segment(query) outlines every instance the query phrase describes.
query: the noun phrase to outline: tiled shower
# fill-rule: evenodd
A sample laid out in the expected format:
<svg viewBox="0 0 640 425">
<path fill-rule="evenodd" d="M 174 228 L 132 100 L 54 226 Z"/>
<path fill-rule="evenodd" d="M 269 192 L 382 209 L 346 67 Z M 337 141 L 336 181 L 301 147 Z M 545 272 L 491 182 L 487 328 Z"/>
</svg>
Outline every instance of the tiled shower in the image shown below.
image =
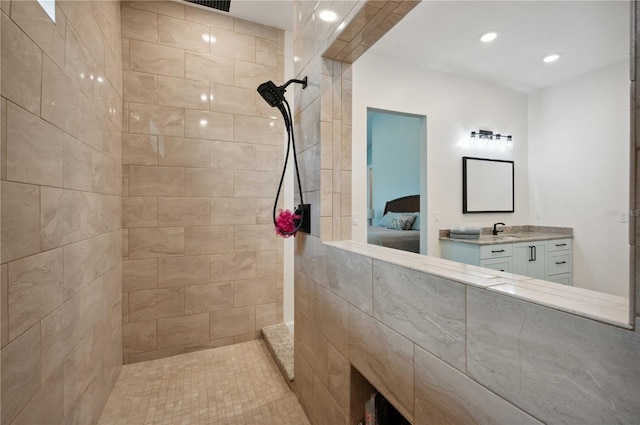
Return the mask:
<svg viewBox="0 0 640 425">
<path fill-rule="evenodd" d="M 262 326 L 282 321 L 282 241 L 277 241 L 269 221 L 282 153 L 283 128 L 267 105 L 256 99 L 255 86 L 266 80 L 282 81 L 284 70 L 284 32 L 173 2 L 57 1 L 55 26 L 35 1 L 2 1 L 1 172 L 2 181 L 1 330 L 1 424 L 95 424 L 123 364 L 256 339 Z"/>
</svg>

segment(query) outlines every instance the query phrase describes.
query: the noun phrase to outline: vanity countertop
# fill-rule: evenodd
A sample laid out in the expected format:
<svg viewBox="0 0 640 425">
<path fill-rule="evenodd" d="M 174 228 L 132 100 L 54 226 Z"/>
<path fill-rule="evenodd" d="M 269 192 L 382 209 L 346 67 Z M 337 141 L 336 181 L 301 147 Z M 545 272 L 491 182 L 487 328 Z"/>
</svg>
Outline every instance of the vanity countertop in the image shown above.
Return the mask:
<svg viewBox="0 0 640 425">
<path fill-rule="evenodd" d="M 573 238 L 573 233 L 572 228 L 560 227 L 538 226 L 506 226 L 504 232 L 497 235 L 491 235 L 492 228 L 482 228 L 479 239 L 462 239 L 449 237 L 449 229 L 440 230 L 440 240 L 446 240 L 475 245 L 488 245 L 512 243 L 538 241 L 560 239 Z"/>
</svg>

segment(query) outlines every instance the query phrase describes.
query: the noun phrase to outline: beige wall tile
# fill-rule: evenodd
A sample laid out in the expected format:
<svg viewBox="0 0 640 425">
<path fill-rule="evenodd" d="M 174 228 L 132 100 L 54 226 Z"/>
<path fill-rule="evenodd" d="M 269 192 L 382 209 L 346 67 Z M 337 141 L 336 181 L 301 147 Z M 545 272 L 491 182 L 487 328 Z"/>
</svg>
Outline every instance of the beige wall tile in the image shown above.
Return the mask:
<svg viewBox="0 0 640 425">
<path fill-rule="evenodd" d="M 150 320 L 146 321 L 124 324 L 122 328 L 123 340 L 123 349 L 124 355 L 149 351 L 157 349 L 158 337 L 156 320 Z"/>
<path fill-rule="evenodd" d="M 276 146 L 262 145 L 256 145 L 256 170 L 261 171 L 276 171 L 278 167 L 279 163 L 276 154 L 277 151 Z"/>
<path fill-rule="evenodd" d="M 158 38 L 158 24 L 157 26 L 158 16 L 157 14 L 122 6 L 122 37 L 154 43 L 156 43 Z"/>
<path fill-rule="evenodd" d="M 98 111 L 100 112 L 116 125 L 118 129 L 122 129 L 122 123 L 123 119 L 122 112 L 122 97 L 109 81 L 104 73 L 99 71 L 98 76 L 94 82 L 94 103 Z"/>
<path fill-rule="evenodd" d="M 233 30 L 233 23 L 234 19 L 232 17 L 223 15 L 218 13 L 212 13 L 209 11 L 198 8 L 192 7 L 186 7 L 186 15 L 185 19 L 187 20 L 204 24 L 211 26 Z"/>
<path fill-rule="evenodd" d="M 211 225 L 218 225 L 245 224 L 252 224 L 256 222 L 256 218 L 255 199 L 251 198 L 211 198 Z"/>
<path fill-rule="evenodd" d="M 123 75 L 124 101 L 138 102 L 155 104 L 157 101 L 157 82 L 158 76 L 147 73 L 124 70 Z"/>
<path fill-rule="evenodd" d="M 63 171 L 63 143 L 67 136 L 55 127 L 45 121 L 17 106 L 12 103 L 8 103 L 7 118 L 7 178 L 13 181 L 62 187 Z"/>
<path fill-rule="evenodd" d="M 210 339 L 217 339 L 239 335 L 250 333 L 255 331 L 255 307 L 250 307 L 238 308 L 216 311 L 210 313 Z"/>
<path fill-rule="evenodd" d="M 257 88 L 261 83 L 273 79 L 277 68 L 248 62 L 236 61 L 234 68 L 234 82 L 236 86 L 250 89 L 253 88 Z"/>
<path fill-rule="evenodd" d="M 185 287 L 185 314 L 191 314 L 208 312 L 233 308 L 233 285 L 230 281 L 225 283 L 217 283 L 189 286 Z"/>
<path fill-rule="evenodd" d="M 126 228 L 143 227 L 158 227 L 158 221 L 157 198 L 153 197 L 123 197 L 122 226 Z"/>
<path fill-rule="evenodd" d="M 256 63 L 273 67 L 277 66 L 278 62 L 277 49 L 277 45 L 275 41 L 260 38 L 256 38 Z"/>
<path fill-rule="evenodd" d="M 40 325 L 37 324 L 7 346 L 1 351 L 2 369 L 1 390 L 2 394 L 1 413 L 2 423 L 10 424 L 38 391 L 41 383 L 40 366 Z"/>
<path fill-rule="evenodd" d="M 218 254 L 210 256 L 210 278 L 212 282 L 225 282 L 234 280 L 256 278 L 256 252 L 242 252 L 240 253 Z"/>
<path fill-rule="evenodd" d="M 246 334 L 238 335 L 233 337 L 234 344 L 237 344 L 254 340 L 261 339 L 262 335 L 261 331 L 256 331 L 258 332 L 254 332 Z"/>
<path fill-rule="evenodd" d="M 254 279 L 240 280 L 234 282 L 234 307 L 240 307 L 252 305 L 271 303 L 275 303 L 276 299 L 276 285 L 275 276 L 270 277 L 263 277 Z"/>
<path fill-rule="evenodd" d="M 349 412 L 349 407 L 350 395 L 349 388 L 351 369 L 351 364 L 347 358 L 331 344 L 329 344 L 328 349 L 328 385 L 327 387 L 330 393 L 344 412 Z"/>
<path fill-rule="evenodd" d="M 276 40 L 278 31 L 277 29 L 241 19 L 235 19 L 234 24 L 234 30 L 239 33 L 252 35 L 258 37 L 264 38 L 270 40 Z"/>
<path fill-rule="evenodd" d="M 158 288 L 158 260 L 154 258 L 152 259 L 130 260 L 124 260 L 122 264 L 123 270 L 122 281 L 123 291 L 133 291 L 145 289 Z"/>
<path fill-rule="evenodd" d="M 195 169 L 187 168 L 185 171 L 185 196 L 192 196 L 228 197 L 234 197 L 234 188 L 232 183 L 234 174 L 233 171 L 206 169 Z"/>
<path fill-rule="evenodd" d="M 122 179 L 121 164 L 110 158 L 95 151 L 93 153 L 93 191 L 97 193 L 101 193 L 113 195 L 121 195 L 122 187 Z"/>
<path fill-rule="evenodd" d="M 234 197 L 241 197 L 273 198 L 277 190 L 278 178 L 276 172 L 252 171 L 234 171 Z"/>
<path fill-rule="evenodd" d="M 60 424 L 64 417 L 64 369 L 61 364 L 56 371 L 43 384 L 40 390 L 16 418 L 11 425 L 26 425 L 52 423 Z"/>
<path fill-rule="evenodd" d="M 208 341 L 209 337 L 209 313 L 203 313 L 201 314 L 189 315 L 158 320 L 158 348 L 164 348 L 178 346 L 200 342 Z"/>
<path fill-rule="evenodd" d="M 129 131 L 133 133 L 150 134 L 172 136 L 183 136 L 185 132 L 185 111 L 180 108 L 166 106 L 152 105 L 131 102 L 129 105 L 129 115 L 128 119 Z"/>
<path fill-rule="evenodd" d="M 122 295 L 122 323 L 124 324 L 129 322 L 129 316 L 128 318 L 129 310 L 128 301 L 129 297 L 128 296 L 128 292 L 123 292 Z"/>
<path fill-rule="evenodd" d="M 256 198 L 256 224 L 273 224 L 273 208 L 274 200 L 267 198 Z"/>
<path fill-rule="evenodd" d="M 268 304 L 256 305 L 256 329 L 259 330 L 266 326 L 272 325 L 278 323 L 276 315 L 276 303 L 270 303 Z"/>
<path fill-rule="evenodd" d="M 34 254 L 40 251 L 40 189 L 36 186 L 2 182 L 2 197 L 1 208 L 2 212 L 1 231 L 2 262 L 5 263 L 12 260 Z"/>
<path fill-rule="evenodd" d="M 174 17 L 179 18 L 185 18 L 185 7 L 183 4 L 177 3 L 170 1 L 149 1 L 143 0 L 141 1 L 133 1 L 129 2 L 129 6 L 137 9 L 144 10 L 160 14 Z"/>
<path fill-rule="evenodd" d="M 130 260 L 131 259 L 177 256 L 184 254 L 185 231 L 184 228 L 137 228 L 133 229 L 129 229 L 128 239 L 129 250 L 128 251 Z"/>
<path fill-rule="evenodd" d="M 123 134 L 122 151 L 122 158 L 123 164 L 148 165 L 158 165 L 158 153 L 157 136 L 129 134 Z"/>
<path fill-rule="evenodd" d="M 8 274 L 8 264 L 3 264 L 0 268 L 0 347 L 3 348 L 8 344 Z"/>
<path fill-rule="evenodd" d="M 238 225 L 233 227 L 235 227 L 234 244 L 234 251 L 249 251 L 272 250 L 275 248 L 276 236 L 272 225 Z"/>
<path fill-rule="evenodd" d="M 194 167 L 195 168 L 202 167 L 209 168 L 209 141 L 205 140 L 170 137 L 161 136 L 159 139 L 159 156 L 158 154 L 159 165 L 172 166 Z"/>
<path fill-rule="evenodd" d="M 195 52 L 186 52 L 186 78 L 214 83 L 229 85 L 234 85 L 234 63 L 233 59 L 210 55 L 194 53 Z"/>
<path fill-rule="evenodd" d="M 11 4 L 11 18 L 38 46 L 42 50 L 59 65 L 63 65 L 65 53 L 65 43 L 66 19 L 58 19 L 58 23 L 53 23 L 44 10 L 36 1 L 22 1 Z M 61 8 L 56 8 L 56 14 L 62 14 Z M 2 1 L 3 6 L 9 4 L 9 1 Z M 9 10 L 5 11 L 9 17 Z"/>
<path fill-rule="evenodd" d="M 281 139 L 277 137 L 276 119 L 236 115 L 234 122 L 234 130 L 235 140 L 238 142 L 260 144 L 275 145 Z"/>
<path fill-rule="evenodd" d="M 57 249 L 10 263 L 8 273 L 9 338 L 10 341 L 38 322 L 63 302 L 63 249 Z"/>
<path fill-rule="evenodd" d="M 188 80 L 181 78 L 158 76 L 158 104 L 179 107 L 205 110 L 209 110 L 209 84 L 205 82 L 193 80 Z"/>
<path fill-rule="evenodd" d="M 233 227 L 229 226 L 200 226 L 196 227 L 189 227 L 185 228 L 185 255 L 191 255 L 230 253 L 233 249 Z"/>
<path fill-rule="evenodd" d="M 210 89 L 210 110 L 212 111 L 246 115 L 256 115 L 256 89 L 243 88 L 219 84 L 211 84 Z"/>
<path fill-rule="evenodd" d="M 276 269 L 277 265 L 276 260 L 276 251 L 275 250 L 271 251 L 256 251 L 256 260 L 257 264 L 256 269 L 256 277 L 271 277 L 276 276 Z"/>
<path fill-rule="evenodd" d="M 256 41 L 255 37 L 219 28 L 211 28 L 211 36 L 217 40 L 210 45 L 210 54 L 248 62 L 255 62 L 256 58 Z"/>
<path fill-rule="evenodd" d="M 177 198 L 158 198 L 158 225 L 162 227 L 181 226 L 189 226 L 208 225 L 210 220 L 210 203 L 209 198 L 195 198 L 179 197 Z"/>
<path fill-rule="evenodd" d="M 184 288 L 168 288 L 166 289 L 153 289 L 149 290 L 133 291 L 129 293 L 129 317 L 131 322 L 162 318 L 179 316 L 184 315 Z"/>
<path fill-rule="evenodd" d="M 90 147 L 74 138 L 68 136 L 64 138 L 63 149 L 63 185 L 65 188 L 78 190 L 91 191 L 93 187 L 93 151 Z"/>
<path fill-rule="evenodd" d="M 134 40 L 130 40 L 129 45 L 129 69 L 135 71 L 144 72 L 177 77 L 184 77 L 185 73 L 185 51 L 180 49 Z"/>
<path fill-rule="evenodd" d="M 185 351 L 185 347 L 173 347 L 160 350 L 156 350 L 143 353 L 130 354 L 128 359 L 128 363 L 132 363 L 145 361 L 149 361 L 167 357 L 174 356 L 179 354 L 183 354 Z"/>
<path fill-rule="evenodd" d="M 6 15 L 2 15 L 1 32 L 2 41 L 1 50 L 2 73 L 1 78 L 1 88 L 2 96 L 12 101 L 31 112 L 35 114 L 40 114 L 41 86 L 42 52 Z"/>
<path fill-rule="evenodd" d="M 185 172 L 183 168 L 163 167 L 130 166 L 130 173 L 129 192 L 131 196 L 179 196 L 184 194 L 185 184 Z"/>
<path fill-rule="evenodd" d="M 193 344 L 189 344 L 185 346 L 185 352 L 187 353 L 204 350 L 208 349 L 221 347 L 234 344 L 234 340 L 233 336 L 228 338 L 225 338 L 207 341 Z"/>
<path fill-rule="evenodd" d="M 173 258 L 162 258 L 158 260 L 158 288 L 203 284 L 209 282 L 209 255 L 202 256 L 189 256 Z"/>
<path fill-rule="evenodd" d="M 197 111 L 191 110 L 185 110 L 185 122 L 184 133 L 185 137 L 197 138 L 213 140 L 234 140 L 234 116 L 229 114 L 214 112 Z"/>
<path fill-rule="evenodd" d="M 208 38 L 204 37 L 209 35 L 209 26 L 181 19 L 160 15 L 158 18 L 158 43 L 160 44 L 203 53 L 209 53 L 209 42 Z"/>
<path fill-rule="evenodd" d="M 66 42 L 64 66 L 63 70 L 72 81 L 79 86 L 83 93 L 92 98 L 94 94 L 94 82 L 98 75 L 99 71 L 97 65 L 90 52 L 80 40 L 78 36 L 70 24 L 66 28 Z"/>
<path fill-rule="evenodd" d="M 241 143 L 217 141 L 211 141 L 210 150 L 211 162 L 211 167 L 215 169 L 253 170 L 256 170 L 256 160 L 255 145 L 245 143 Z"/>
</svg>

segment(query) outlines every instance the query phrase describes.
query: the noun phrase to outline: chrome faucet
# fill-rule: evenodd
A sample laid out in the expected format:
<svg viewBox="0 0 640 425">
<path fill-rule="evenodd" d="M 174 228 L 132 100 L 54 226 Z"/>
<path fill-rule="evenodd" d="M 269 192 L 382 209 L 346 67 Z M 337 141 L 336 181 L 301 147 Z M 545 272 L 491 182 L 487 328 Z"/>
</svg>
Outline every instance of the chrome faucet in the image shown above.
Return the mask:
<svg viewBox="0 0 640 425">
<path fill-rule="evenodd" d="M 492 234 L 494 235 L 498 235 L 499 232 L 504 232 L 504 230 L 497 230 L 496 226 L 498 225 L 502 225 L 505 226 L 505 223 L 498 222 L 500 223 L 495 223 L 493 226 L 493 230 Z"/>
</svg>

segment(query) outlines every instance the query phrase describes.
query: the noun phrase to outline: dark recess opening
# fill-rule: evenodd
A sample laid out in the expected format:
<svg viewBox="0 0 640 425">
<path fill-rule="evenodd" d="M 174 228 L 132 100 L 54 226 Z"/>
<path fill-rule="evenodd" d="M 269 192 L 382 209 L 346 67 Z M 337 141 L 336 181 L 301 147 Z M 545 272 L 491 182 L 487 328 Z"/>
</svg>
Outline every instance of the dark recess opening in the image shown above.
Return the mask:
<svg viewBox="0 0 640 425">
<path fill-rule="evenodd" d="M 200 5 L 219 10 L 229 12 L 230 8 L 230 4 L 231 0 L 186 0 L 189 2 Z"/>
</svg>

